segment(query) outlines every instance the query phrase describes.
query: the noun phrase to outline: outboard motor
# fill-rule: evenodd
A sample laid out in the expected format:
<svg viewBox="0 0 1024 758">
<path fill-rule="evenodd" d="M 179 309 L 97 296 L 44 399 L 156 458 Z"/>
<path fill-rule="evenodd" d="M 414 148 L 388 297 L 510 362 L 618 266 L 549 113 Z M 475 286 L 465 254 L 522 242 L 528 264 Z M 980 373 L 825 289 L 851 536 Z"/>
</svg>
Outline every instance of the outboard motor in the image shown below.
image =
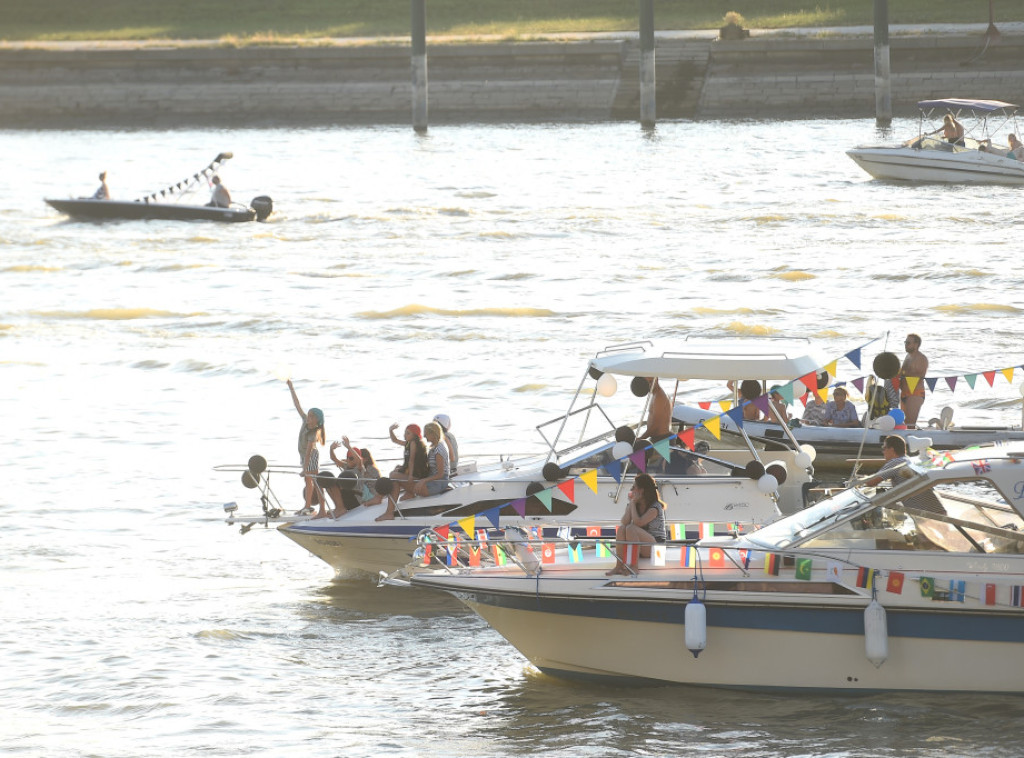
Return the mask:
<svg viewBox="0 0 1024 758">
<path fill-rule="evenodd" d="M 255 212 L 257 221 L 262 222 L 266 220 L 273 211 L 273 204 L 272 199 L 268 196 L 258 196 L 251 201 L 250 206 Z"/>
</svg>

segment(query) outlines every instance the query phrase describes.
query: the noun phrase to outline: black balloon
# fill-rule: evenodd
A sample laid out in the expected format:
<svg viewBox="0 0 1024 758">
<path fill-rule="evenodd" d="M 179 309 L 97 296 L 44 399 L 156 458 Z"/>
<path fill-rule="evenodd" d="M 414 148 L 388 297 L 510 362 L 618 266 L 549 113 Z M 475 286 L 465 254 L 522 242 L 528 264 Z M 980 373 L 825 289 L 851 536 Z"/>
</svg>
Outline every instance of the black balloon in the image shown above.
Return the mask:
<svg viewBox="0 0 1024 758">
<path fill-rule="evenodd" d="M 746 400 L 751 401 L 761 396 L 762 392 L 761 386 L 759 382 L 755 380 L 744 380 L 740 386 L 740 395 Z"/>
<path fill-rule="evenodd" d="M 375 492 L 380 495 L 388 495 L 392 490 L 392 481 L 387 477 L 380 477 L 375 481 L 374 488 Z"/>
<path fill-rule="evenodd" d="M 254 477 L 258 478 L 267 468 L 267 462 L 265 458 L 259 455 L 253 455 L 248 462 L 248 469 Z"/>
<path fill-rule="evenodd" d="M 897 355 L 890 352 L 882 352 L 877 355 L 873 362 L 873 372 L 880 378 L 885 380 L 894 378 L 899 374 L 900 368 L 900 361 Z"/>
<path fill-rule="evenodd" d="M 770 464 L 766 469 L 766 473 L 775 477 L 779 485 L 785 484 L 788 474 L 787 469 L 781 464 L 776 463 L 774 464 Z"/>
<path fill-rule="evenodd" d="M 564 473 L 561 467 L 557 464 L 553 462 L 548 462 L 543 466 L 542 473 L 545 479 L 550 482 L 556 481 L 564 477 Z"/>
<path fill-rule="evenodd" d="M 257 488 L 258 483 L 255 477 L 248 471 L 244 471 L 241 476 L 241 480 L 244 486 L 249 489 Z"/>
<path fill-rule="evenodd" d="M 828 372 L 822 371 L 817 373 L 817 387 L 819 390 L 824 388 L 828 386 L 829 380 L 829 376 Z"/>
<path fill-rule="evenodd" d="M 636 435 L 634 430 L 627 426 L 620 426 L 615 431 L 615 438 L 616 442 L 627 442 L 631 444 L 635 441 Z"/>
<path fill-rule="evenodd" d="M 755 460 L 751 460 L 745 467 L 746 475 L 751 479 L 756 481 L 762 477 L 765 473 L 765 468 L 763 464 Z"/>
<path fill-rule="evenodd" d="M 603 375 L 603 372 L 599 370 L 594 366 L 590 366 L 588 370 L 588 374 L 592 379 L 597 380 Z"/>
<path fill-rule="evenodd" d="M 651 385 L 645 377 L 634 377 L 631 383 L 630 387 L 633 394 L 638 397 L 644 397 L 650 393 Z"/>
</svg>

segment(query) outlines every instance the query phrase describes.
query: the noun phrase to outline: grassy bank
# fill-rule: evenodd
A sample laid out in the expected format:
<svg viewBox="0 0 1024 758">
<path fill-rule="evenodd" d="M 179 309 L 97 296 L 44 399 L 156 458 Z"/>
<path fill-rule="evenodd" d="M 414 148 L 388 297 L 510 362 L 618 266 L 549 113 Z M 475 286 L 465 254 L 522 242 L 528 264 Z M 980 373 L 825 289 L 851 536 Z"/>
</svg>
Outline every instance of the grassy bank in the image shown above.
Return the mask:
<svg viewBox="0 0 1024 758">
<path fill-rule="evenodd" d="M 0 27 L 0 36 L 7 41 L 183 39 L 276 40 L 328 37 L 408 36 L 410 0 L 250 0 L 238 3 L 216 0 L 8 0 Z M 605 32 L 637 29 L 638 0 L 427 0 L 428 35 L 497 35 L 508 39 L 563 32 Z M 727 10 L 741 13 L 748 27 L 764 28 L 860 25 L 872 23 L 873 0 L 834 0 L 820 4 L 802 0 L 654 0 L 657 29 L 718 29 Z M 983 0 L 937 3 L 932 0 L 902 0 L 890 2 L 890 22 L 896 24 L 935 23 L 987 23 L 988 3 Z M 996 22 L 1016 19 L 1020 14 L 1020 0 L 994 0 Z"/>
</svg>

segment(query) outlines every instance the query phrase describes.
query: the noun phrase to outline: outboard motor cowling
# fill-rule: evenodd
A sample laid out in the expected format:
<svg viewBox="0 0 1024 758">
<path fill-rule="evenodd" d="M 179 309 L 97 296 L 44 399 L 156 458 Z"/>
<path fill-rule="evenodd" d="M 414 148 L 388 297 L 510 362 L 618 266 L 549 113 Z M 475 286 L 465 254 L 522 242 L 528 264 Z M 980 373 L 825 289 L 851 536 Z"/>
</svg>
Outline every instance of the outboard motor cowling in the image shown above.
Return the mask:
<svg viewBox="0 0 1024 758">
<path fill-rule="evenodd" d="M 258 196 L 251 201 L 250 206 L 255 212 L 257 221 L 262 222 L 273 212 L 273 203 L 271 197 L 267 196 Z"/>
</svg>

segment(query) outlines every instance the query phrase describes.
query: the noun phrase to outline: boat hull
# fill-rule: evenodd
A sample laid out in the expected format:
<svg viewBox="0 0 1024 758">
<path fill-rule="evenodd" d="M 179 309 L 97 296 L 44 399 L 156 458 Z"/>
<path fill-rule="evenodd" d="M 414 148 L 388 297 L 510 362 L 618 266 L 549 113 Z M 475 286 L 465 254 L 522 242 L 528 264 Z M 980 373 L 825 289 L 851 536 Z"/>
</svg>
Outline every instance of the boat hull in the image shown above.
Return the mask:
<svg viewBox="0 0 1024 758">
<path fill-rule="evenodd" d="M 1024 163 L 992 153 L 987 153 L 969 149 L 953 152 L 934 149 L 918 149 L 902 146 L 887 147 L 859 147 L 847 151 L 847 155 L 875 179 L 918 182 L 1024 185 Z"/>
<path fill-rule="evenodd" d="M 1024 692 L 1024 613 L 1004 608 L 989 613 L 979 609 L 888 608 L 888 658 L 877 668 L 865 654 L 864 610 L 871 596 L 776 597 L 765 603 L 762 593 L 708 593 L 705 600 L 707 615 L 707 647 L 696 658 L 685 646 L 685 608 L 693 591 L 660 591 L 599 589 L 604 576 L 594 574 L 585 593 L 561 593 L 545 588 L 545 578 L 487 582 L 447 577 L 437 583 L 420 574 L 413 584 L 449 591 L 484 619 L 542 671 L 562 677 L 664 682 L 738 689 L 852 692 L 885 691 L 988 692 Z"/>
<path fill-rule="evenodd" d="M 93 220 L 164 220 L 187 221 L 213 221 L 225 223 L 249 222 L 256 220 L 256 211 L 251 208 L 232 207 L 228 208 L 174 204 L 117 201 L 86 198 L 80 199 L 52 199 L 48 198 L 44 201 L 55 209 L 76 219 Z"/>
</svg>

